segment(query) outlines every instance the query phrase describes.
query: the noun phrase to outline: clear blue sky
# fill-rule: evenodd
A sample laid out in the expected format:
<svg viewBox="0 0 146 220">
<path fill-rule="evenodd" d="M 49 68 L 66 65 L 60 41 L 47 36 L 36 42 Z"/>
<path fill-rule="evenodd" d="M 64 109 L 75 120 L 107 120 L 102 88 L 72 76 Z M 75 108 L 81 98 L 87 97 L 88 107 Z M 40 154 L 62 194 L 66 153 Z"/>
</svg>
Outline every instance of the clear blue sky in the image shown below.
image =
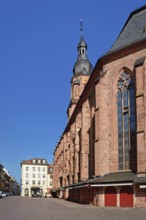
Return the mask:
<svg viewBox="0 0 146 220">
<path fill-rule="evenodd" d="M 67 123 L 67 116 L 66 112 L 70 99 L 70 81 L 73 74 L 72 69 L 77 57 L 77 47 L 80 37 L 79 25 L 81 17 L 84 22 L 84 37 L 88 45 L 88 56 L 91 62 L 94 66 L 99 57 L 108 51 L 117 37 L 128 17 L 132 11 L 146 3 L 146 0 L 124 0 L 120 1 L 114 0 L 104 0 L 100 1 L 94 0 L 76 0 L 72 1 L 66 0 L 24 0 L 6 0 L 0 2 L 0 161 L 15 178 L 20 181 L 21 174 L 20 161 L 38 157 L 46 158 L 50 164 L 53 160 L 53 152 L 64 130 Z"/>
</svg>

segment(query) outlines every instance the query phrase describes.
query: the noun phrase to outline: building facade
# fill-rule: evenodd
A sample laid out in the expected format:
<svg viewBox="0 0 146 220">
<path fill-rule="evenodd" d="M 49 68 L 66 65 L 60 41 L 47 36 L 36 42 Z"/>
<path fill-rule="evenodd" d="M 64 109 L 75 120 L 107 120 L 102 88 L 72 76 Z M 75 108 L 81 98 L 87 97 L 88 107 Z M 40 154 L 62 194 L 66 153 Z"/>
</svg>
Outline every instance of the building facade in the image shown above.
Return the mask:
<svg viewBox="0 0 146 220">
<path fill-rule="evenodd" d="M 23 160 L 21 163 L 22 180 L 21 193 L 22 196 L 37 197 L 41 197 L 45 195 L 47 193 L 48 189 L 48 166 L 47 161 L 46 159 L 38 158 L 34 158 L 30 160 Z"/>
<path fill-rule="evenodd" d="M 109 51 L 97 61 L 93 70 L 87 56 L 87 45 L 82 35 L 78 47 L 78 58 L 73 70 L 73 76 L 71 82 L 72 93 L 71 94 L 71 101 L 68 110 L 68 116 L 69 120 L 58 144 L 55 149 L 54 154 L 53 183 L 53 190 L 57 197 L 86 204 L 91 204 L 102 207 L 106 206 L 125 207 L 146 207 L 146 111 L 146 21 L 146 5 L 131 13 L 118 37 Z"/>
<path fill-rule="evenodd" d="M 14 177 L 12 177 L 6 168 L 1 164 L 0 165 L 0 191 L 8 193 L 6 194 L 9 195 L 19 195 L 20 193 L 20 186 Z"/>
<path fill-rule="evenodd" d="M 48 193 L 51 193 L 52 187 L 53 173 L 53 166 L 54 165 L 50 164 L 48 166 Z"/>
<path fill-rule="evenodd" d="M 4 168 L 2 164 L 0 164 L 0 191 L 5 191 L 5 185 L 4 172 Z"/>
</svg>

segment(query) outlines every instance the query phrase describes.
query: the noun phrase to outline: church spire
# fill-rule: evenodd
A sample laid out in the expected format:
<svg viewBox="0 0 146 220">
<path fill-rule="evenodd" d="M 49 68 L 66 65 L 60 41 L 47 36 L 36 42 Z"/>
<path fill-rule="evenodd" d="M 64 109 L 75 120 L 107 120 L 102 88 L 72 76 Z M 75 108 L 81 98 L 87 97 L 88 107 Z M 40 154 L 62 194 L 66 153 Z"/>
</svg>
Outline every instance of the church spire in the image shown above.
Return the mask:
<svg viewBox="0 0 146 220">
<path fill-rule="evenodd" d="M 83 20 L 81 20 L 80 23 L 80 34 L 81 32 L 80 40 L 77 46 L 78 54 L 78 56 L 73 68 L 73 76 L 71 82 L 71 99 L 70 104 L 68 110 L 68 118 L 70 119 L 71 116 L 81 95 L 87 83 L 93 68 L 87 56 L 87 45 L 84 39 L 83 34 Z"/>
<path fill-rule="evenodd" d="M 86 75 L 91 74 L 93 68 L 87 56 L 87 45 L 84 39 L 83 34 L 83 19 L 81 19 L 80 24 L 80 29 L 81 37 L 77 47 L 78 53 L 78 57 L 73 69 L 74 76 L 75 75 L 81 74 Z"/>
<path fill-rule="evenodd" d="M 78 44 L 78 55 L 81 56 L 79 55 L 86 56 L 87 45 L 84 39 L 83 34 L 83 25 L 84 27 L 83 23 L 83 19 L 81 19 L 80 22 L 80 32 L 81 36 L 80 40 Z"/>
</svg>

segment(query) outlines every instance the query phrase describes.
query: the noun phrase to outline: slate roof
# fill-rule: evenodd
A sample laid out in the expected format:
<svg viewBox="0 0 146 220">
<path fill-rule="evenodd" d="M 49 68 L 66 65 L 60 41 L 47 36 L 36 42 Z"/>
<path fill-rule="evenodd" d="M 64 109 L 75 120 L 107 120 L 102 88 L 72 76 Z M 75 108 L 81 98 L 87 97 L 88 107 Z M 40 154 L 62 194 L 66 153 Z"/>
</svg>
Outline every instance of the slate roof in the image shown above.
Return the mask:
<svg viewBox="0 0 146 220">
<path fill-rule="evenodd" d="M 34 159 L 36 161 L 35 164 L 38 164 L 37 161 L 40 160 L 42 165 L 43 164 L 45 163 L 42 162 L 44 159 L 47 165 L 47 160 L 43 158 L 34 158 L 32 159 L 26 160 L 22 160 L 21 164 L 34 164 L 33 161 Z"/>
<path fill-rule="evenodd" d="M 125 172 L 119 172 L 106 174 L 103 176 L 101 176 L 90 179 L 80 182 L 72 184 L 66 187 L 66 188 L 82 186 L 89 184 L 96 184 L 113 183 L 121 183 L 130 182 L 134 182 L 134 181 L 136 178 L 136 174 L 132 173 L 134 172 L 129 171 Z"/>
<path fill-rule="evenodd" d="M 140 177 L 136 177 L 135 181 L 133 182 L 136 183 L 146 183 L 146 175 Z"/>
<path fill-rule="evenodd" d="M 108 183 L 123 182 L 133 182 L 136 177 L 136 176 L 133 172 L 129 171 L 125 172 L 122 172 L 110 173 L 103 176 L 97 177 L 93 179 L 90 179 L 89 178 L 88 183 Z"/>
<path fill-rule="evenodd" d="M 96 185 L 97 184 L 102 186 L 104 184 L 115 184 L 122 183 L 120 184 L 126 183 L 124 184 L 128 183 L 141 184 L 139 183 L 144 184 L 146 183 L 146 175 L 139 177 L 134 173 L 130 171 L 123 171 L 119 172 L 105 174 L 104 176 L 98 176 L 94 178 L 88 179 L 84 181 L 78 182 L 64 187 L 57 189 L 54 190 L 56 191 L 61 190 L 67 188 L 74 188 L 90 186 L 90 184 Z"/>
<path fill-rule="evenodd" d="M 126 47 L 131 45 L 135 43 L 143 40 L 146 39 L 146 5 L 144 5 L 144 6 L 132 12 L 129 17 L 120 33 L 118 37 L 111 48 L 108 53 L 111 53 Z"/>
</svg>

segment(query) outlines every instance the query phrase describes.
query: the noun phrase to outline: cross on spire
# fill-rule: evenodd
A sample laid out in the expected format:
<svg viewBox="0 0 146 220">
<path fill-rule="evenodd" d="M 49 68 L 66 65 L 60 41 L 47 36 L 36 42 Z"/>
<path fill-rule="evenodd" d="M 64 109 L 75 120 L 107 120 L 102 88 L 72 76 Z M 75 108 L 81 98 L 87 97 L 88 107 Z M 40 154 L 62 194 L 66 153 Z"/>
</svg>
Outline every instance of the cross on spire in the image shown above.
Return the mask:
<svg viewBox="0 0 146 220">
<path fill-rule="evenodd" d="M 80 22 L 80 30 L 82 36 L 83 34 L 83 19 L 81 19 Z"/>
</svg>

